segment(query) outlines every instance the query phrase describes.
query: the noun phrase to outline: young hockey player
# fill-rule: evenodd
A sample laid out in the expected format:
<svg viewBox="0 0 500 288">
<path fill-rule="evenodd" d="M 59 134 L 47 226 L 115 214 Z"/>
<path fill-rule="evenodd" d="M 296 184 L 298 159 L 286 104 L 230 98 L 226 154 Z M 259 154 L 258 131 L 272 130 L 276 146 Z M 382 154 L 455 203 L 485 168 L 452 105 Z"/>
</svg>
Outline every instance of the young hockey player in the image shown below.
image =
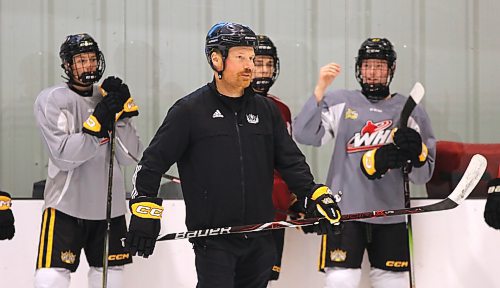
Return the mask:
<svg viewBox="0 0 500 288">
<path fill-rule="evenodd" d="M 105 67 L 104 57 L 97 44 L 92 37 L 87 34 L 68 35 L 60 50 L 61 66 L 67 75 L 66 82 L 43 90 L 36 99 L 34 109 L 36 120 L 49 155 L 48 176 L 44 193 L 45 202 L 42 220 L 35 277 L 35 287 L 70 287 L 70 273 L 75 272 L 79 264 L 81 249 L 85 249 L 85 254 L 90 267 L 88 275 L 89 287 L 102 287 L 103 248 L 107 226 L 106 217 L 109 167 L 111 146 L 109 145 L 111 125 L 116 125 L 115 137 L 121 141 L 132 155 L 138 158 L 141 148 L 139 139 L 130 117 L 138 115 L 138 111 L 131 97 L 127 85 L 118 78 L 112 76 L 105 79 L 100 88 L 94 84 L 102 77 Z M 109 268 L 107 281 L 108 287 L 125 287 L 122 278 L 124 265 L 131 262 L 131 256 L 123 249 L 121 240 L 126 234 L 126 226 L 125 217 L 126 207 L 124 181 L 120 166 L 134 164 L 133 159 L 117 144 L 113 168 L 111 225 L 108 256 Z"/>
<path fill-rule="evenodd" d="M 320 69 L 318 80 L 313 94 L 294 120 L 293 131 L 295 138 L 299 143 L 316 146 L 323 145 L 332 139 L 336 139 L 326 183 L 335 191 L 343 191 L 342 200 L 339 204 L 344 213 L 351 213 L 384 209 L 398 209 L 404 207 L 403 179 L 401 168 L 407 161 L 411 162 L 412 170 L 409 176 L 411 181 L 417 184 L 423 184 L 431 178 L 434 165 L 435 141 L 428 116 L 421 106 L 417 106 L 410 117 L 409 128 L 397 128 L 401 112 L 407 98 L 399 93 L 390 93 L 389 87 L 396 68 L 396 53 L 388 39 L 370 38 L 362 43 L 356 61 L 356 77 L 362 90 L 340 90 L 325 92 L 341 71 L 341 67 L 335 63 L 327 64 Z M 322 240 L 320 259 L 320 269 L 326 272 L 326 287 L 344 288 L 357 287 L 360 281 L 363 252 L 367 249 L 371 267 L 370 276 L 373 288 L 395 288 L 408 287 L 408 236 L 403 215 L 394 217 L 370 219 L 362 221 L 345 222 L 341 236 L 332 237 L 325 235 Z"/>
<path fill-rule="evenodd" d="M 291 113 L 289 108 L 282 100 L 268 92 L 271 87 L 274 83 L 279 75 L 279 71 L 280 65 L 276 47 L 269 37 L 262 35 L 257 35 L 257 41 L 255 49 L 255 57 L 254 61 L 255 65 L 254 76 L 252 83 L 253 90 L 257 93 L 268 97 L 276 104 L 280 111 L 289 133 L 291 133 Z M 297 198 L 289 190 L 285 182 L 275 169 L 274 175 L 273 192 L 272 197 L 274 206 L 277 211 L 274 220 L 281 221 L 287 219 L 287 212 L 291 204 Z M 270 280 L 278 280 L 281 269 L 281 264 L 284 241 L 285 229 L 273 230 L 272 233 L 275 240 L 277 256 L 275 264 L 272 268 Z"/>
</svg>

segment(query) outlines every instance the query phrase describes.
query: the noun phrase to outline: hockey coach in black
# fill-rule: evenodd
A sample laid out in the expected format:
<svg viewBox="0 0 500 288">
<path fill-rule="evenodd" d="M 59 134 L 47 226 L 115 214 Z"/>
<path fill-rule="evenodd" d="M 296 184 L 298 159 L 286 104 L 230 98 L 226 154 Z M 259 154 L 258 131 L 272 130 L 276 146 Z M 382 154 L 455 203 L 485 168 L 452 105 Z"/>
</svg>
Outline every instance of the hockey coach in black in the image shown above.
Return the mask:
<svg viewBox="0 0 500 288">
<path fill-rule="evenodd" d="M 254 93 L 250 86 L 254 67 L 256 36 L 250 28 L 241 24 L 224 22 L 216 24 L 207 33 L 205 51 L 207 59 L 214 72 L 214 80 L 176 102 L 169 111 L 138 165 L 133 178 L 134 188 L 130 205 L 132 216 L 125 244 L 132 254 L 147 257 L 152 254 L 160 228 L 162 201 L 157 195 L 161 177 L 175 162 L 178 166 L 186 207 L 186 225 L 189 230 L 203 229 L 261 223 L 273 221 L 275 212 L 272 204 L 273 171 L 277 168 L 290 188 L 300 197 L 309 199 L 309 208 L 317 210 L 318 215 L 327 217 L 320 225 L 325 233 L 332 231 L 342 215 L 329 188 L 323 185 L 316 184 L 304 157 L 288 133 L 278 107 L 269 98 Z M 197 287 L 228 287 L 265 287 L 276 256 L 273 238 L 269 231 L 197 238 L 189 240 L 193 243 L 198 281 Z"/>
</svg>

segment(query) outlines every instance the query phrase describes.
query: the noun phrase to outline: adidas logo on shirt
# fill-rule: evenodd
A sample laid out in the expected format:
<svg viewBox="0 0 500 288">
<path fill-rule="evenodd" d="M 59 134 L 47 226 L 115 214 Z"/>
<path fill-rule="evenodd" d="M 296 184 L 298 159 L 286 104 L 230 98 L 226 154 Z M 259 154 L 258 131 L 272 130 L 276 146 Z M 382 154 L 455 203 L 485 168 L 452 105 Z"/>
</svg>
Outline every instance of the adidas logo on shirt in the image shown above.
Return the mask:
<svg viewBox="0 0 500 288">
<path fill-rule="evenodd" d="M 224 117 L 221 112 L 217 109 L 214 113 L 213 112 L 212 118 L 224 118 Z"/>
</svg>

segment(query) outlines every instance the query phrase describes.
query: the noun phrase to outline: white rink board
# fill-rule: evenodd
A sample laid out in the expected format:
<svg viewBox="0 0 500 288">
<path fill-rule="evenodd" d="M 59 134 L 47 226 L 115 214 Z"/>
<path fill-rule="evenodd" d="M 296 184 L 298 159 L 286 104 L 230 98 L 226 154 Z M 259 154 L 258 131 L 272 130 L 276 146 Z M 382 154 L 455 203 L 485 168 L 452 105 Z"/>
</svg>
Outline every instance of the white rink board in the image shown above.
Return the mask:
<svg viewBox="0 0 500 288">
<path fill-rule="evenodd" d="M 413 216 L 415 267 L 416 280 L 419 288 L 451 287 L 458 288 L 483 287 L 500 288 L 500 282 L 496 273 L 500 259 L 500 232 L 487 227 L 482 218 L 485 200 L 466 200 L 462 205 L 452 210 Z M 16 222 L 16 235 L 12 241 L 0 241 L 0 277 L 2 281 L 2 288 L 18 287 L 23 288 L 33 287 L 33 277 L 37 250 L 42 201 L 38 200 L 14 200 L 13 206 Z M 196 287 L 196 275 L 194 265 L 194 256 L 189 242 L 184 240 L 158 242 L 154 254 L 148 259 L 134 257 L 134 264 L 126 267 L 125 288 L 140 287 Z M 285 251 L 280 280 L 274 284 L 272 288 L 297 287 L 323 287 L 323 274 L 316 271 L 319 247 L 319 237 L 314 235 L 305 235 L 294 229 L 289 229 L 286 235 Z M 162 225 L 162 234 L 168 232 L 184 231 L 184 205 L 182 201 L 164 201 L 166 213 Z M 73 274 L 71 288 L 87 288 L 86 276 L 88 266 L 83 258 L 79 270 Z M 433 204 L 436 200 L 412 200 L 412 206 Z M 361 287 L 367 287 L 365 278 Z"/>
</svg>

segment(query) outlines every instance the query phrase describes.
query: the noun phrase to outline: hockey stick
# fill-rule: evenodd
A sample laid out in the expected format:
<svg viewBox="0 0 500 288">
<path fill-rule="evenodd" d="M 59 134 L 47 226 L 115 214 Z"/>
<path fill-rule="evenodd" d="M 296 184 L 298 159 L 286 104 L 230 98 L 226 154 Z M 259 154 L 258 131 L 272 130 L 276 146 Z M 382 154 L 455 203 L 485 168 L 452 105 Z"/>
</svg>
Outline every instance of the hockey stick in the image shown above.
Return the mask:
<svg viewBox="0 0 500 288">
<path fill-rule="evenodd" d="M 481 178 L 486 168 L 487 164 L 486 158 L 480 154 L 476 154 L 472 158 L 462 178 L 456 187 L 446 199 L 433 204 L 422 206 L 392 210 L 379 210 L 342 215 L 341 221 L 350 221 L 363 219 L 415 214 L 453 209 L 461 204 L 473 190 Z M 166 234 L 158 237 L 157 241 L 184 239 L 231 234 L 246 233 L 278 229 L 300 227 L 318 224 L 320 220 L 325 218 L 306 218 L 306 219 L 270 222 L 261 224 L 246 225 L 198 230 Z"/>
<path fill-rule="evenodd" d="M 140 161 L 136 157 L 132 155 L 121 141 L 119 137 L 116 138 L 118 139 L 116 139 L 120 146 L 127 154 L 130 157 L 136 162 L 138 163 Z M 180 184 L 181 182 L 180 178 L 167 174 L 162 174 L 162 177 L 176 183 Z"/>
<path fill-rule="evenodd" d="M 103 270 L 102 287 L 107 288 L 108 263 L 109 251 L 109 246 L 111 223 L 112 196 L 112 189 L 113 175 L 115 152 L 115 134 L 116 133 L 114 116 L 112 122 L 110 142 L 110 155 L 108 177 L 108 189 L 107 193 L 106 214 L 106 229 L 104 242 L 103 259 Z"/>
<path fill-rule="evenodd" d="M 414 109 L 422 99 L 425 93 L 425 90 L 421 83 L 416 82 L 410 93 L 408 99 L 405 104 L 401 113 L 399 127 L 407 127 L 409 118 Z M 407 225 L 409 254 L 409 277 L 410 287 L 415 288 L 415 279 L 413 262 L 413 248 L 412 225 L 411 216 L 407 214 Z M 403 179 L 404 197 L 405 208 L 410 208 L 410 189 L 409 178 L 410 164 L 405 163 L 402 168 Z"/>
</svg>

